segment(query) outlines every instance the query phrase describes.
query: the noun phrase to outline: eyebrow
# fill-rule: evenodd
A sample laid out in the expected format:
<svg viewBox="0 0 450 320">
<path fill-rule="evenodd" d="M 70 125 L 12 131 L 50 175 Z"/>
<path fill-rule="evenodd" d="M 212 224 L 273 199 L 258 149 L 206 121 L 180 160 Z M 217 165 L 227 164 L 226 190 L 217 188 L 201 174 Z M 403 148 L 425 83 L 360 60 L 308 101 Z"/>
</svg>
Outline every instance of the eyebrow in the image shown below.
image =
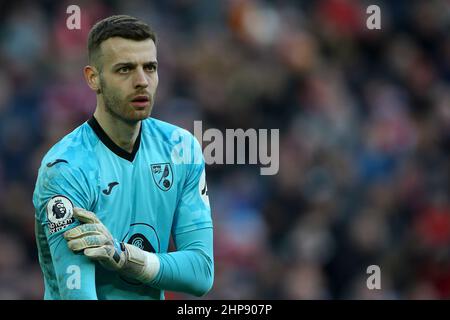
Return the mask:
<svg viewBox="0 0 450 320">
<path fill-rule="evenodd" d="M 138 65 L 137 63 L 129 62 L 120 62 L 113 65 L 113 69 L 117 69 L 123 67 L 127 67 L 134 68 Z M 144 66 L 150 65 L 153 66 L 157 66 L 158 64 L 158 62 L 156 61 L 151 61 L 143 63 Z"/>
</svg>

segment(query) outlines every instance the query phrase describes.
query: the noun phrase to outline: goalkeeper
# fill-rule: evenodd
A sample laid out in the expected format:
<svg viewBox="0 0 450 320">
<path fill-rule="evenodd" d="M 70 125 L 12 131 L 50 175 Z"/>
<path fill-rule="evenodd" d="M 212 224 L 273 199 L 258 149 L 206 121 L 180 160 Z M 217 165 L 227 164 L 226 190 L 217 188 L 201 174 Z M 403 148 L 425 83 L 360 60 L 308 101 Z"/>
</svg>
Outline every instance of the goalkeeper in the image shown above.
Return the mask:
<svg viewBox="0 0 450 320">
<path fill-rule="evenodd" d="M 83 69 L 88 86 L 96 93 L 97 105 L 92 117 L 53 146 L 43 158 L 39 171 L 34 194 L 36 238 L 40 265 L 44 276 L 45 299 L 164 299 L 164 290 L 183 292 L 198 296 L 205 295 L 212 287 L 214 276 L 213 245 L 213 229 L 205 176 L 205 165 L 200 145 L 190 133 L 177 127 L 150 117 L 158 83 L 158 67 L 155 35 L 148 25 L 132 17 L 123 15 L 109 17 L 97 23 L 89 33 L 88 44 L 89 65 Z M 171 235 L 177 251 L 168 252 Z"/>
</svg>

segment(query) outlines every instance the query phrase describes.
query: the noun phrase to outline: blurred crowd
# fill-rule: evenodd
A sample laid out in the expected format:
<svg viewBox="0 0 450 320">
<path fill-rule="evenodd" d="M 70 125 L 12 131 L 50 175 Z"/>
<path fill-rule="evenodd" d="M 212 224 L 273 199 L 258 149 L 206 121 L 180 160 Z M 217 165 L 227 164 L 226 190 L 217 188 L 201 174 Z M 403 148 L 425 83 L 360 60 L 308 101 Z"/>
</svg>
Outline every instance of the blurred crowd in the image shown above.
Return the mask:
<svg viewBox="0 0 450 320">
<path fill-rule="evenodd" d="M 207 165 L 208 186 L 215 228 L 215 284 L 207 299 L 450 299 L 450 32 L 450 2 L 445 0 L 409 1 L 301 0 L 239 0 L 109 1 L 95 0 L 59 1 L 41 0 L 0 3 L 0 193 L 0 299 L 43 299 L 43 280 L 38 264 L 34 233 L 34 209 L 31 201 L 38 168 L 45 152 L 62 137 L 89 118 L 95 107 L 95 97 L 83 80 L 82 67 L 87 63 L 86 46 L 88 30 L 98 20 L 112 14 L 131 14 L 148 22 L 158 33 L 159 86 L 153 116 L 181 126 L 192 132 L 194 120 L 202 120 L 204 128 L 280 129 L 280 170 L 276 176 L 261 176 L 257 165 Z M 381 9 L 382 30 L 368 30 L 366 7 L 377 3 Z M 81 8 L 81 30 L 68 30 L 66 7 L 75 3 Z M 366 285 L 369 265 L 378 265 L 381 271 L 381 290 L 369 290 Z M 190 298 L 182 294 L 168 292 L 167 299 Z"/>
</svg>

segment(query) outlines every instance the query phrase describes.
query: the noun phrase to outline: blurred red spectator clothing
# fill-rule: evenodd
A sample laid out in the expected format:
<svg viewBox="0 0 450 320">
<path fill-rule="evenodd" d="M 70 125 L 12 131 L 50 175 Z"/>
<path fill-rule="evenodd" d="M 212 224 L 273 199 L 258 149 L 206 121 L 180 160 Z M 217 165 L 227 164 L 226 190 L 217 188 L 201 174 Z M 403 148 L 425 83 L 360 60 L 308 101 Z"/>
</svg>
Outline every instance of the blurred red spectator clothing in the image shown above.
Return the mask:
<svg viewBox="0 0 450 320">
<path fill-rule="evenodd" d="M 182 294 L 170 291 L 165 291 L 165 299 L 168 300 L 174 300 L 183 299 L 183 295 Z"/>
<path fill-rule="evenodd" d="M 436 274 L 433 280 L 434 285 L 437 290 L 439 294 L 439 298 L 442 299 L 449 299 L 450 297 L 450 270 L 449 265 L 446 265 L 446 267 L 441 269 L 439 273 Z"/>
<path fill-rule="evenodd" d="M 419 272 L 421 279 L 432 286 L 437 296 L 436 299 L 450 299 L 450 266 L 448 261 L 440 260 L 438 261 L 434 259 L 425 262 Z"/>
<path fill-rule="evenodd" d="M 448 246 L 450 243 L 450 208 L 447 206 L 441 207 L 439 208 L 430 206 L 421 213 L 416 220 L 415 225 L 415 229 L 417 233 L 425 245 L 435 247 Z"/>
<path fill-rule="evenodd" d="M 364 20 L 365 10 L 362 6 L 359 1 L 351 0 L 325 0 L 320 2 L 317 8 L 318 21 L 322 24 L 341 35 L 348 36 L 353 36 L 365 30 L 365 22 Z"/>
<path fill-rule="evenodd" d="M 254 6 L 250 0 L 249 2 L 243 1 L 233 1 L 229 7 L 228 20 L 228 24 L 231 29 L 237 36 L 243 40 L 245 38 L 244 17 L 247 11 L 252 9 Z"/>
</svg>

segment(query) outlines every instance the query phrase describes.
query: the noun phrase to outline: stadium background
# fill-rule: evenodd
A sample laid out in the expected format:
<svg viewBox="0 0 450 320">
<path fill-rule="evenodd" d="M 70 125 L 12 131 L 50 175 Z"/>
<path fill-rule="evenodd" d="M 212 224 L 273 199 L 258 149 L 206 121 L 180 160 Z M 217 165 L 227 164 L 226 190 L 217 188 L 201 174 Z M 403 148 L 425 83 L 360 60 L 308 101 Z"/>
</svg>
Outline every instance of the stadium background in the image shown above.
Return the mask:
<svg viewBox="0 0 450 320">
<path fill-rule="evenodd" d="M 84 82 L 81 71 L 86 62 L 86 40 L 88 31 L 95 21 L 111 14 L 132 14 L 149 22 L 157 32 L 160 83 L 153 116 L 192 130 L 194 120 L 203 120 L 203 128 L 280 128 L 280 170 L 276 176 L 260 176 L 258 165 L 207 166 L 207 174 L 215 227 L 216 277 L 214 287 L 206 299 L 377 299 L 450 298 L 450 208 L 449 204 L 450 60 L 450 1 L 356 1 L 348 0 L 282 1 L 237 0 L 231 1 L 51 1 L 0 1 L 0 250 L 0 299 L 41 299 L 43 292 L 42 276 L 37 261 L 34 233 L 32 194 L 40 160 L 50 146 L 88 118 L 95 108 L 95 97 Z M 366 8 L 370 4 L 380 5 L 382 12 L 382 31 L 370 31 L 365 28 Z M 370 291 L 366 288 L 366 268 L 373 264 L 380 265 L 382 274 L 382 289 Z M 81 30 L 68 30 L 66 9 L 72 3 L 81 7 Z M 168 298 L 190 298 L 180 294 L 168 293 Z"/>
</svg>

